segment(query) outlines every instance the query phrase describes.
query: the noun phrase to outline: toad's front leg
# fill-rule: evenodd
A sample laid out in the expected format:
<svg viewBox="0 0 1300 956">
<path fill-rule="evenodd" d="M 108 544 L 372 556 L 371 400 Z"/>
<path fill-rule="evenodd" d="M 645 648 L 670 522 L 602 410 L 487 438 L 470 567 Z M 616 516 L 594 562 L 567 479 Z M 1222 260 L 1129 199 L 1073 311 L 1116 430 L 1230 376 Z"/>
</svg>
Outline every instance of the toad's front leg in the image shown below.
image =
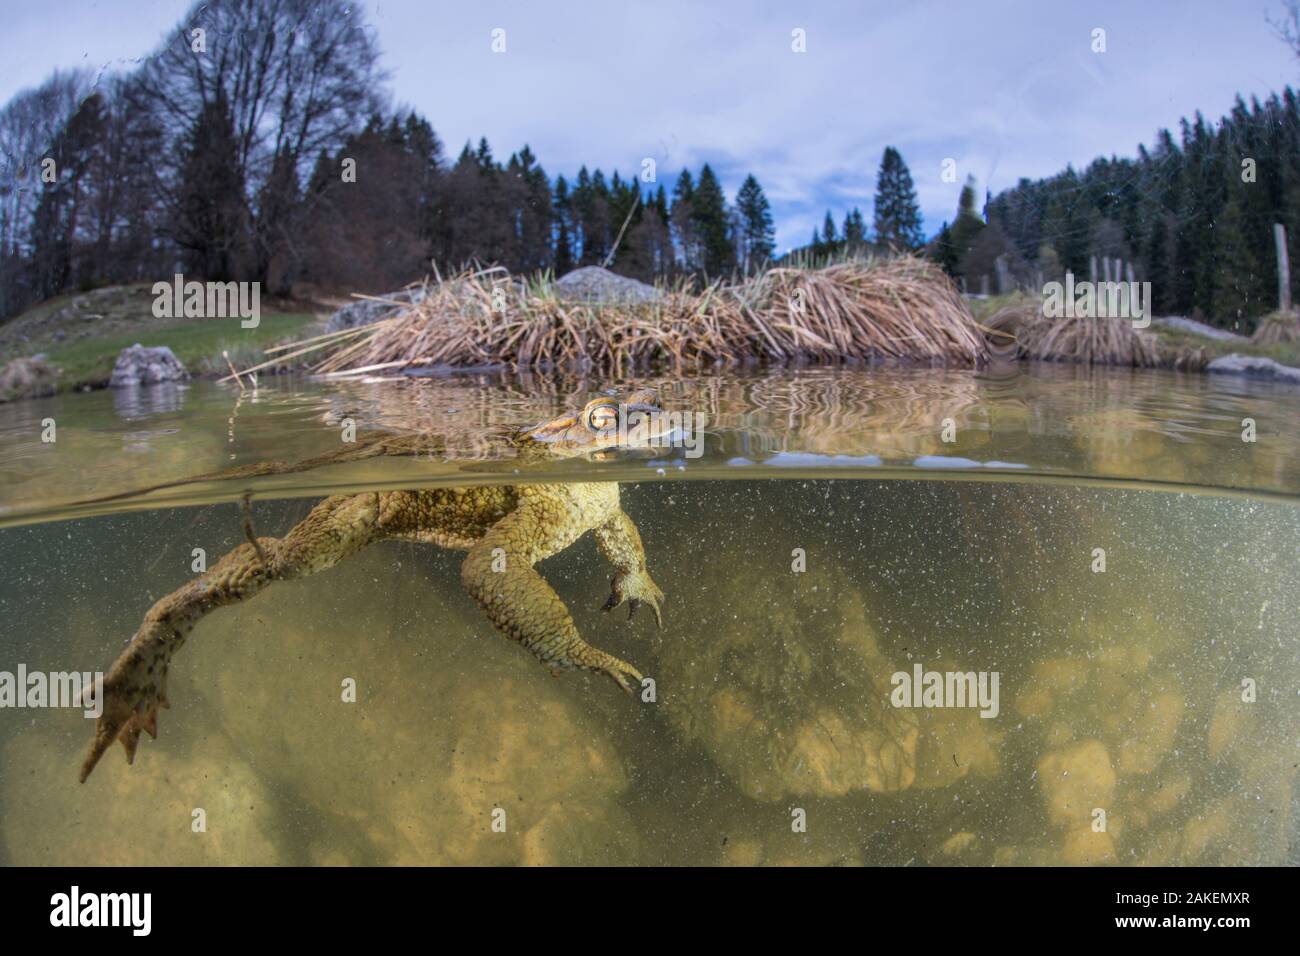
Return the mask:
<svg viewBox="0 0 1300 956">
<path fill-rule="evenodd" d="M 611 582 L 611 594 L 602 609 L 608 611 L 628 601 L 630 619 L 643 602 L 652 608 L 658 626 L 663 627 L 660 604 L 664 597 L 663 593 L 650 577 L 646 565 L 644 549 L 636 526 L 625 512 L 619 510 L 603 524 L 593 530 L 599 549 L 616 569 Z"/>
<path fill-rule="evenodd" d="M 539 560 L 568 546 L 587 529 L 567 523 L 562 509 L 554 509 L 541 500 L 523 501 L 516 510 L 496 523 L 470 551 L 462 568 L 462 583 L 469 594 L 478 602 L 497 629 L 532 652 L 541 662 L 555 671 L 578 668 L 605 674 L 630 694 L 643 677 L 638 670 L 620 659 L 587 644 L 580 635 L 564 603 L 533 566 Z"/>
</svg>

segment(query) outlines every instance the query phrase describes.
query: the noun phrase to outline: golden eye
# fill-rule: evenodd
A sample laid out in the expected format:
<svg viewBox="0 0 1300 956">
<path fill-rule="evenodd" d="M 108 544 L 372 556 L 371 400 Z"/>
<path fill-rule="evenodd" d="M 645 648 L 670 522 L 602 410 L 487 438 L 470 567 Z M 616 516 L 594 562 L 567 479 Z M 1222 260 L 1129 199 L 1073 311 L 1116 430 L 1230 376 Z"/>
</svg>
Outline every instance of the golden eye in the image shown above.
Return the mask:
<svg viewBox="0 0 1300 956">
<path fill-rule="evenodd" d="M 610 403 L 602 403 L 594 406 L 588 413 L 588 426 L 595 431 L 606 431 L 617 427 L 618 421 L 618 407 Z"/>
</svg>

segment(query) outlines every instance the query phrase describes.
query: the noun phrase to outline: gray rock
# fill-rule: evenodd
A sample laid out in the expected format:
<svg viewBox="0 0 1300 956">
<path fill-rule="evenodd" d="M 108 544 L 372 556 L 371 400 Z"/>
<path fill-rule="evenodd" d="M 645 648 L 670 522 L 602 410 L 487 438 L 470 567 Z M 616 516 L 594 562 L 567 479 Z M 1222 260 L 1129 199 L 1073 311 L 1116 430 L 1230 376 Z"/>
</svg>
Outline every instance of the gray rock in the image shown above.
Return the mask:
<svg viewBox="0 0 1300 956">
<path fill-rule="evenodd" d="M 1300 369 L 1282 365 L 1269 358 L 1234 353 L 1214 360 L 1207 367 L 1207 371 L 1212 373 L 1242 375 L 1296 384 L 1300 384 Z"/>
<path fill-rule="evenodd" d="M 185 367 L 167 346 L 145 348 L 138 343 L 121 351 L 116 361 L 110 381 L 110 387 L 118 388 L 186 380 L 190 377 Z"/>
<path fill-rule="evenodd" d="M 334 332 L 368 325 L 395 315 L 406 305 L 420 304 L 425 297 L 425 291 L 421 286 L 397 291 L 378 297 L 404 304 L 400 306 L 368 299 L 360 299 L 335 311 L 326 324 L 326 332 Z"/>
<path fill-rule="evenodd" d="M 1223 329 L 1217 328 L 1195 320 L 1179 316 L 1168 316 L 1154 319 L 1154 324 L 1193 333 L 1208 338 L 1220 341 L 1235 341 L 1244 342 L 1248 341 L 1247 337 L 1239 335 Z"/>
<path fill-rule="evenodd" d="M 659 300 L 662 296 L 661 290 L 637 280 L 618 275 L 601 267 L 589 266 L 573 270 L 555 282 L 555 289 L 562 300 L 595 304 L 618 304 L 652 302 Z"/>
</svg>

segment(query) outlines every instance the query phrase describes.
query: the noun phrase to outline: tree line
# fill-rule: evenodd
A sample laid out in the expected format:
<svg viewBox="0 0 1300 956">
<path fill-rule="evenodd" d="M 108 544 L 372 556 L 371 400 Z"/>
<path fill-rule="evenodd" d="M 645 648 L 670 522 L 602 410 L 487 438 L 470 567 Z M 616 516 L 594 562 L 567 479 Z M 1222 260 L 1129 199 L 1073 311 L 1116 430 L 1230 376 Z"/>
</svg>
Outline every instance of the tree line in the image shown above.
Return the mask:
<svg viewBox="0 0 1300 956">
<path fill-rule="evenodd" d="M 420 277 L 433 262 L 450 269 L 475 259 L 521 272 L 603 264 L 642 280 L 754 272 L 774 257 L 772 208 L 754 176 L 748 175 L 730 202 L 711 166 L 681 171 L 667 189 L 642 171 L 629 176 L 582 167 L 573 178 L 550 177 L 527 145 L 500 161 L 483 138 L 451 159 L 429 121 L 414 111 L 388 109 L 374 33 L 346 0 L 214 0 L 195 5 L 137 70 L 96 78 L 84 71 L 57 71 L 40 87 L 15 96 L 0 113 L 0 320 L 59 292 L 165 277 L 178 270 L 199 279 L 261 281 L 268 294 L 287 295 L 300 281 L 334 289 L 385 291 Z M 1121 258 L 1152 285 L 1155 308 L 1229 323 L 1270 312 L 1277 298 L 1272 222 L 1286 224 L 1292 261 L 1300 262 L 1300 103 L 1290 87 L 1264 101 L 1238 99 L 1231 113 L 1212 125 L 1199 114 L 1130 159 L 1097 159 L 1085 169 L 1019 184 L 980 204 L 973 180 L 962 187 L 956 217 L 927 242 L 911 173 L 898 150 L 887 146 L 880 162 L 871 227 L 858 207 L 831 215 L 795 255 L 923 251 L 974 290 L 982 277 L 1002 273 L 1024 287 L 1059 279 L 1067 270 L 1086 278 L 1093 257 Z M 1298 18 L 1287 41 L 1300 53 Z"/>
<path fill-rule="evenodd" d="M 572 181 L 549 177 L 527 145 L 500 162 L 484 138 L 450 160 L 429 121 L 412 110 L 386 110 L 375 36 L 343 0 L 217 0 L 195 5 L 137 70 L 99 80 L 85 71 L 57 72 L 41 87 L 17 95 L 0 113 L 0 318 L 14 315 L 29 304 L 69 290 L 157 278 L 177 270 L 204 280 L 259 280 L 270 294 L 287 295 L 297 282 L 375 291 L 393 288 L 427 273 L 431 262 L 450 269 L 470 261 L 499 264 L 517 272 L 607 263 L 621 273 L 647 279 L 698 273 L 713 276 L 760 268 L 773 254 L 774 230 L 770 205 L 752 174 L 729 203 L 712 168 L 681 172 L 670 194 L 650 176 L 627 177 L 582 167 Z"/>
<path fill-rule="evenodd" d="M 1133 264 L 1136 280 L 1150 281 L 1156 314 L 1184 314 L 1227 326 L 1252 320 L 1276 309 L 1278 285 L 1273 223 L 1286 226 L 1290 262 L 1300 256 L 1300 101 L 1289 87 L 1263 100 L 1237 98 L 1231 112 L 1213 124 L 1199 114 L 1180 122 L 1177 138 L 1164 128 L 1157 133 L 1153 147 L 1139 146 L 1136 158 L 1098 158 L 1081 172 L 1070 166 L 1055 176 L 1033 181 L 1028 179 L 986 201 L 981 214 L 972 182 L 964 187 L 954 222 L 944 224 L 930 252 L 954 276 L 965 277 L 972 292 L 981 275 L 995 276 L 999 258 L 1008 274 L 1025 286 L 1060 280 L 1067 270 L 1087 280 L 1094 259 L 1105 257 Z M 1300 289 L 1295 269 L 1291 275 L 1293 300 Z"/>
</svg>

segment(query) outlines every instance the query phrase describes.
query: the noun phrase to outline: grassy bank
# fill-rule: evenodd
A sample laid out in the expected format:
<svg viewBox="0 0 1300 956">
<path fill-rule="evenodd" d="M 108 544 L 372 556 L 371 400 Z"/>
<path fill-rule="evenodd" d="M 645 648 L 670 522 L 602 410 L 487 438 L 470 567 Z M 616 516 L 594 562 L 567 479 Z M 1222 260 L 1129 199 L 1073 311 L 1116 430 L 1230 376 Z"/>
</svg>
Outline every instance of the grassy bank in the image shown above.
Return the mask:
<svg viewBox="0 0 1300 956">
<path fill-rule="evenodd" d="M 257 329 L 243 329 L 238 318 L 214 319 L 157 319 L 152 313 L 153 296 L 149 285 L 131 285 L 60 296 L 39 304 L 0 326 L 0 366 L 13 359 L 45 354 L 47 363 L 60 371 L 57 388 L 63 390 L 106 385 L 119 351 L 134 344 L 169 347 L 193 375 L 225 372 L 222 350 L 228 350 L 237 366 L 261 362 L 264 348 L 310 332 L 315 316 L 305 311 L 264 311 Z"/>
<path fill-rule="evenodd" d="M 147 347 L 168 346 L 192 374 L 213 374 L 224 371 L 221 352 L 228 349 L 235 364 L 254 364 L 260 360 L 264 348 L 303 333 L 315 319 L 312 315 L 304 313 L 263 314 L 257 328 L 242 329 L 238 319 L 204 319 L 148 325 L 137 330 L 51 346 L 45 352 L 48 362 L 61 370 L 59 385 L 60 389 L 107 384 L 114 362 L 120 350 L 137 343 Z"/>
</svg>

